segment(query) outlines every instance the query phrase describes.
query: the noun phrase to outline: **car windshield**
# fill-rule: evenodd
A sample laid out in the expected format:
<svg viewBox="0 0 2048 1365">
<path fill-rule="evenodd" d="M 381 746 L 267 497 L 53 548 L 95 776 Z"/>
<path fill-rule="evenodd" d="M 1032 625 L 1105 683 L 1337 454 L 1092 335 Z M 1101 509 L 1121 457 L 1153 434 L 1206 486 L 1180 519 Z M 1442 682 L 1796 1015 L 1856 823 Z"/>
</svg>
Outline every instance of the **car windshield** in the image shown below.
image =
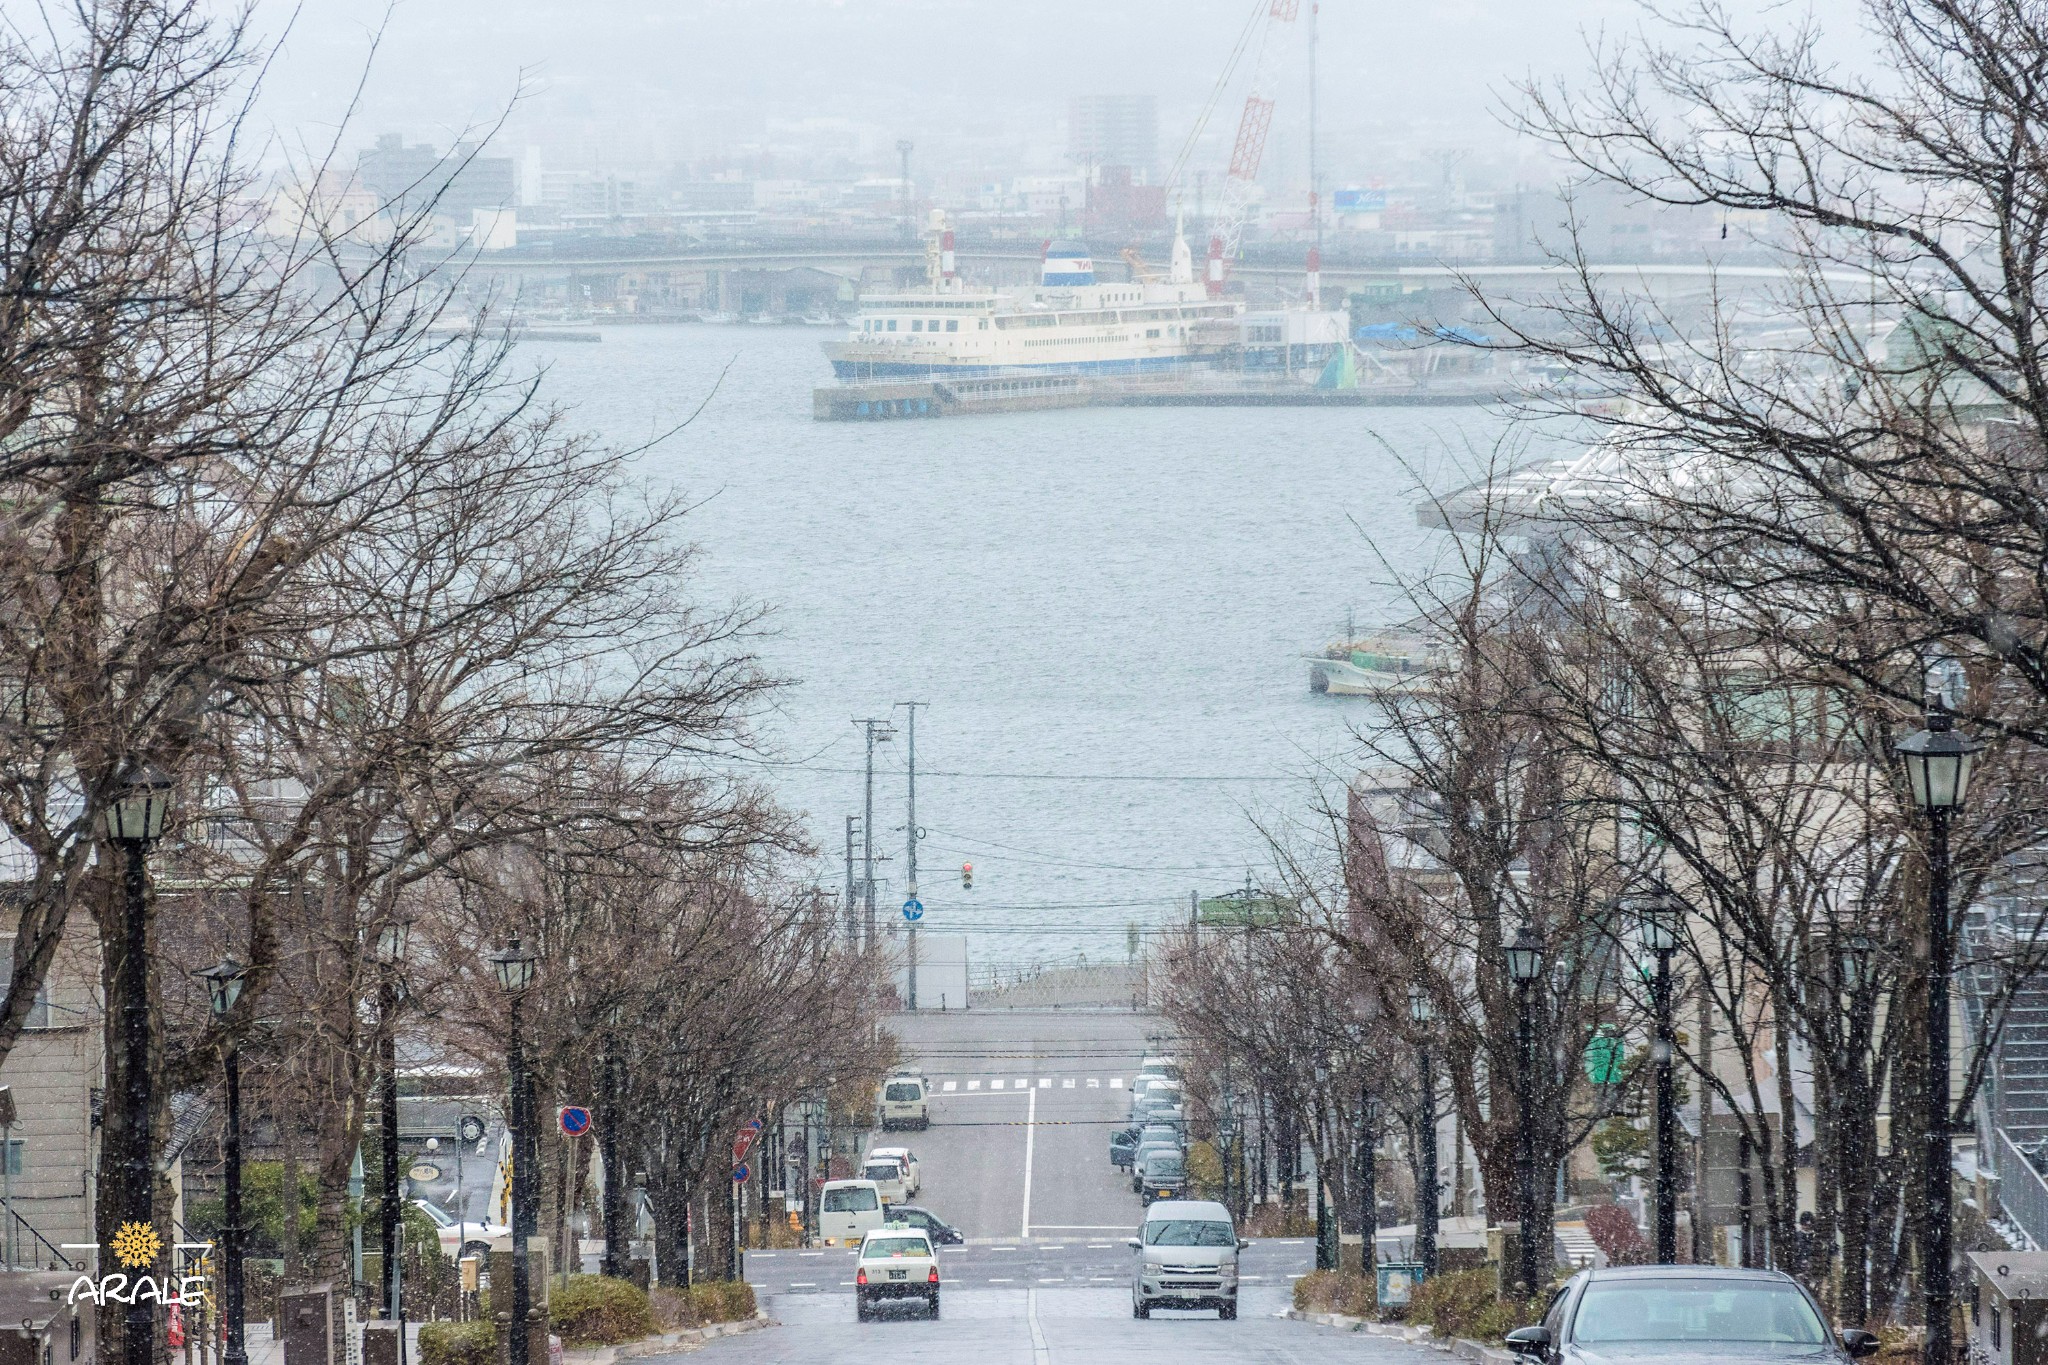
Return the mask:
<svg viewBox="0 0 2048 1365">
<path fill-rule="evenodd" d="M 415 1200 L 415 1205 L 423 1211 L 437 1226 L 444 1227 L 453 1225 L 456 1220 L 444 1210 L 426 1200 Z"/>
<path fill-rule="evenodd" d="M 1577 1308 L 1571 1335 L 1577 1344 L 1656 1342 L 1716 1344 L 1753 1343 L 1818 1346 L 1828 1344 L 1828 1333 L 1806 1297 L 1793 1285 L 1759 1281 L 1731 1282 L 1660 1278 L 1590 1284 Z"/>
<path fill-rule="evenodd" d="M 893 1102 L 906 1102 L 915 1101 L 921 1098 L 920 1088 L 916 1083 L 900 1082 L 888 1084 L 885 1094 L 886 1099 Z"/>
<path fill-rule="evenodd" d="M 880 1207 L 877 1192 L 871 1188 L 861 1187 L 842 1187 L 824 1191 L 822 1209 L 826 1213 L 839 1213 L 873 1211 Z"/>
<path fill-rule="evenodd" d="M 1182 1174 L 1182 1158 L 1176 1154 L 1160 1154 L 1147 1157 L 1144 1166 L 1145 1174 L 1149 1177 L 1175 1178 Z"/>
<path fill-rule="evenodd" d="M 1173 1246 L 1230 1247 L 1236 1245 L 1229 1222 L 1204 1220 L 1163 1219 L 1147 1222 L 1144 1226 L 1144 1239 L 1147 1245 Z"/>
<path fill-rule="evenodd" d="M 900 1167 L 893 1161 L 869 1162 L 865 1167 L 863 1173 L 864 1178 L 879 1181 L 890 1181 L 900 1179 L 901 1175 Z"/>
<path fill-rule="evenodd" d="M 931 1253 L 929 1242 L 923 1236 L 902 1235 L 869 1238 L 862 1253 L 863 1258 L 929 1257 Z"/>
</svg>

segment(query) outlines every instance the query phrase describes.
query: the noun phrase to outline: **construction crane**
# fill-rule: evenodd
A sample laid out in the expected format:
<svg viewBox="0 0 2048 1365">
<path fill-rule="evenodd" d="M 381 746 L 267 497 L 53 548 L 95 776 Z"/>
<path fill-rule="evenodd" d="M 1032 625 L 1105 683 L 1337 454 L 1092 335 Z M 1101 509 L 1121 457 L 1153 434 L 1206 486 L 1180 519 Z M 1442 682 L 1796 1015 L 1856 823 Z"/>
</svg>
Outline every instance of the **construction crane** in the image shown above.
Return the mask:
<svg viewBox="0 0 2048 1365">
<path fill-rule="evenodd" d="M 1212 222 L 1206 280 L 1207 293 L 1214 298 L 1222 295 L 1228 261 L 1236 258 L 1256 196 L 1256 184 L 1274 114 L 1273 69 L 1270 59 L 1275 33 L 1291 26 L 1298 16 L 1301 0 L 1259 0 L 1238 40 L 1201 115 L 1176 160 L 1169 182 L 1178 184 L 1187 161 L 1238 64 L 1248 50 L 1254 51 L 1253 72 L 1234 143 L 1219 213 Z"/>
</svg>

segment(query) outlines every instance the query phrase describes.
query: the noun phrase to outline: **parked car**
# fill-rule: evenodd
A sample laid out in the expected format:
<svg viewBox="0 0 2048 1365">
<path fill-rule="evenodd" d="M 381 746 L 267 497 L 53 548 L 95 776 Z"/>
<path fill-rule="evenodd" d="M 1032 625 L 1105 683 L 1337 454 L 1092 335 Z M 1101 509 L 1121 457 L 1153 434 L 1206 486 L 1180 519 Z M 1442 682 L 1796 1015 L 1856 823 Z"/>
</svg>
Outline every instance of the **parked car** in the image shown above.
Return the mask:
<svg viewBox="0 0 2048 1365">
<path fill-rule="evenodd" d="M 856 1247 L 866 1233 L 884 1225 L 884 1212 L 879 1190 L 874 1182 L 866 1180 L 836 1180 L 825 1182 L 820 1191 L 819 1218 L 819 1234 L 824 1246 Z"/>
<path fill-rule="evenodd" d="M 1182 1077 L 1182 1071 L 1176 1060 L 1165 1056 L 1150 1056 L 1142 1059 L 1137 1074 L 1140 1079 L 1156 1077 L 1178 1085 Z"/>
<path fill-rule="evenodd" d="M 1142 1140 L 1134 1150 L 1132 1168 L 1131 1186 L 1133 1193 L 1142 1193 L 1145 1165 L 1149 1159 L 1157 1155 L 1184 1156 L 1184 1150 L 1178 1138 Z"/>
<path fill-rule="evenodd" d="M 922 1076 L 901 1074 L 888 1078 L 883 1085 L 879 1102 L 879 1121 L 881 1129 L 913 1128 L 921 1130 L 929 1128 L 928 1083 Z"/>
<path fill-rule="evenodd" d="M 1578 1272 L 1554 1295 L 1542 1322 L 1507 1333 L 1506 1346 L 1522 1359 L 1554 1365 L 1591 1365 L 1622 1360 L 1711 1359 L 1718 1365 L 1748 1365 L 1789 1360 L 1839 1362 L 1872 1354 L 1881 1346 L 1877 1336 L 1859 1329 L 1831 1332 L 1825 1312 L 1799 1283 L 1781 1272 L 1687 1265 L 1598 1268 Z"/>
<path fill-rule="evenodd" d="M 1215 1308 L 1224 1321 L 1237 1317 L 1239 1276 L 1238 1253 L 1250 1244 L 1236 1237 L 1229 1210 L 1222 1203 L 1173 1199 L 1150 1203 L 1138 1234 L 1127 1242 L 1137 1255 L 1132 1284 L 1133 1317 L 1145 1320 L 1155 1306 L 1183 1309 Z"/>
<path fill-rule="evenodd" d="M 929 1210 L 914 1206 L 901 1206 L 888 1211 L 891 1224 L 900 1224 L 924 1232 L 935 1246 L 964 1244 L 965 1238 L 961 1231 L 945 1222 Z"/>
<path fill-rule="evenodd" d="M 864 1159 L 859 1174 L 861 1179 L 874 1184 L 879 1197 L 885 1205 L 897 1205 L 907 1202 L 909 1196 L 904 1164 L 896 1157 L 871 1155 Z"/>
<path fill-rule="evenodd" d="M 452 1260 L 473 1256 L 486 1260 L 491 1250 L 511 1250 L 511 1230 L 508 1226 L 473 1220 L 465 1222 L 428 1200 L 414 1199 L 412 1203 L 435 1224 L 441 1252 Z"/>
<path fill-rule="evenodd" d="M 918 1158 L 910 1149 L 902 1147 L 876 1147 L 871 1149 L 868 1155 L 869 1160 L 884 1157 L 896 1158 L 903 1168 L 905 1198 L 915 1198 L 921 1189 L 921 1173 Z"/>
<path fill-rule="evenodd" d="M 1134 1125 L 1113 1131 L 1109 1138 L 1109 1158 L 1112 1164 L 1120 1170 L 1128 1170 L 1132 1162 L 1133 1154 L 1141 1129 Z"/>
<path fill-rule="evenodd" d="M 1149 1205 L 1158 1200 L 1180 1198 L 1185 1192 L 1187 1184 L 1185 1155 L 1177 1148 L 1172 1150 L 1155 1152 L 1146 1158 L 1140 1168 L 1140 1193 L 1144 1203 Z"/>
</svg>

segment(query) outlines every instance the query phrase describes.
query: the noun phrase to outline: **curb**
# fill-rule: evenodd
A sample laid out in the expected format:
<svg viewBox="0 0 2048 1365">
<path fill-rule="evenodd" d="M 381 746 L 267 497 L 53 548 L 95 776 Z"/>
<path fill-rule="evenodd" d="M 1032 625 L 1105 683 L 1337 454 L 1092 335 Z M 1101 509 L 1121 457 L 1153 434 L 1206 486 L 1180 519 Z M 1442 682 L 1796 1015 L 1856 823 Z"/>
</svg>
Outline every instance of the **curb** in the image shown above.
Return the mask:
<svg viewBox="0 0 2048 1365">
<path fill-rule="evenodd" d="M 563 1365 L 615 1365 L 616 1361 L 695 1351 L 711 1340 L 777 1325 L 765 1312 L 757 1312 L 755 1318 L 711 1325 L 662 1334 L 617 1346 L 579 1349 L 562 1353 Z"/>
<path fill-rule="evenodd" d="M 1290 1309 L 1284 1314 L 1286 1318 L 1345 1331 L 1382 1337 L 1432 1349 L 1486 1365 L 1513 1365 L 1519 1359 L 1507 1350 L 1470 1339 L 1459 1338 L 1446 1342 L 1436 1338 L 1430 1328 L 1396 1323 L 1384 1323 L 1343 1314 Z"/>
</svg>

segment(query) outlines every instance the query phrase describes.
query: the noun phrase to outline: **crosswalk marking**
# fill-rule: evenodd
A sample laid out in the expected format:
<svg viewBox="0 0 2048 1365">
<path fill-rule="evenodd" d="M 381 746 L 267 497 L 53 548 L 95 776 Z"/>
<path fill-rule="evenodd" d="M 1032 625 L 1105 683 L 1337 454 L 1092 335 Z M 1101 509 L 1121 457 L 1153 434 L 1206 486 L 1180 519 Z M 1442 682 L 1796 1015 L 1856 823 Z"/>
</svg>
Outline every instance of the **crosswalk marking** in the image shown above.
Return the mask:
<svg viewBox="0 0 2048 1365">
<path fill-rule="evenodd" d="M 1052 1087 L 1052 1078 L 1040 1078 L 1038 1084 L 1040 1089 L 1047 1089 Z"/>
<path fill-rule="evenodd" d="M 934 1093 L 957 1094 L 988 1091 L 1023 1091 L 1058 1088 L 1069 1090 L 1106 1088 L 1120 1090 L 1126 1088 L 1124 1076 L 1078 1075 L 1029 1078 L 1031 1077 L 962 1078 L 935 1080 L 929 1083 Z"/>
<path fill-rule="evenodd" d="M 1016 1089 L 1022 1090 L 1030 1088 L 1027 1078 L 1017 1078 L 1014 1083 Z"/>
<path fill-rule="evenodd" d="M 1122 1088 L 1122 1077 L 1114 1077 L 1109 1080 L 1110 1088 L 1115 1089 Z"/>
<path fill-rule="evenodd" d="M 1004 1081 L 1000 1079 L 990 1080 L 989 1087 L 992 1090 L 1000 1090 L 1004 1088 Z"/>
<path fill-rule="evenodd" d="M 943 1083 L 943 1090 L 946 1092 L 952 1092 L 956 1090 L 958 1082 L 949 1080 Z"/>
<path fill-rule="evenodd" d="M 967 1082 L 967 1089 L 971 1091 L 979 1090 L 981 1087 L 981 1082 L 978 1080 L 971 1080 Z"/>
<path fill-rule="evenodd" d="M 1087 1079 L 1087 1088 L 1100 1088 L 1101 1082 L 1100 1078 L 1092 1077 Z"/>
<path fill-rule="evenodd" d="M 1071 1089 L 1075 1088 L 1075 1080 L 1072 1078 L 1063 1078 L 1061 1082 L 1062 1089 Z"/>
</svg>

